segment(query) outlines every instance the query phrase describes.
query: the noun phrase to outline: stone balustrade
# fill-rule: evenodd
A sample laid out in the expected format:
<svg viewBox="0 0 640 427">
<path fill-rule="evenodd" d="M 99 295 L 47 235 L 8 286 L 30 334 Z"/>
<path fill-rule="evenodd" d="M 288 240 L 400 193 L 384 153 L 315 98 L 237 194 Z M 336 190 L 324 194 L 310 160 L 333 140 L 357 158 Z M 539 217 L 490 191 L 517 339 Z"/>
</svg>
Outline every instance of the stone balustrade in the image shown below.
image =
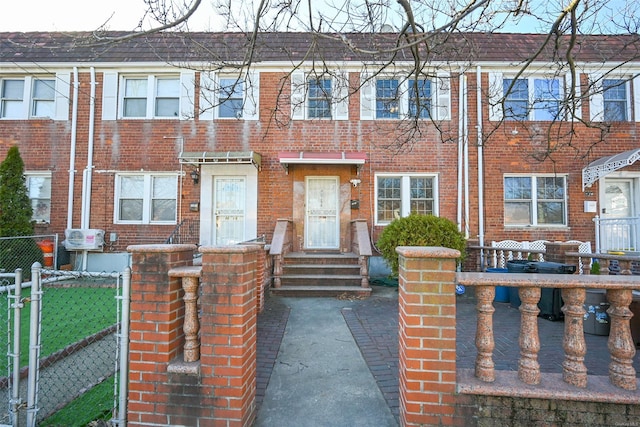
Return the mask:
<svg viewBox="0 0 640 427">
<path fill-rule="evenodd" d="M 185 340 L 183 349 L 184 362 L 197 362 L 200 358 L 200 342 L 198 337 L 200 328 L 197 305 L 202 266 L 186 266 L 171 269 L 168 273 L 169 277 L 174 277 L 181 278 L 184 294 L 183 298 L 184 304 L 184 314 L 183 329 Z"/>
<path fill-rule="evenodd" d="M 607 312 L 610 317 L 610 328 L 608 347 L 611 357 L 609 368 L 609 381 L 616 387 L 627 390 L 637 390 L 636 372 L 632 365 L 636 350 L 631 334 L 630 321 L 632 314 L 629 307 L 632 301 L 632 291 L 640 288 L 640 277 L 627 275 L 607 276 L 554 274 L 458 273 L 455 278 L 458 284 L 475 288 L 477 301 L 478 321 L 476 338 L 477 354 L 475 372 L 477 379 L 492 383 L 495 379 L 495 370 L 492 356 L 495 344 L 493 329 L 493 301 L 495 294 L 495 286 L 517 287 L 520 299 L 521 324 L 519 342 L 521 355 L 518 366 L 518 377 L 524 384 L 533 385 L 540 383 L 540 368 L 538 362 L 540 347 L 537 325 L 538 304 L 542 288 L 561 288 L 564 305 L 562 309 L 565 317 L 563 347 L 565 355 L 563 365 L 563 379 L 566 383 L 582 388 L 586 387 L 588 375 L 584 360 L 587 351 L 583 331 L 584 307 L 587 289 L 605 289 L 610 306 Z"/>
</svg>

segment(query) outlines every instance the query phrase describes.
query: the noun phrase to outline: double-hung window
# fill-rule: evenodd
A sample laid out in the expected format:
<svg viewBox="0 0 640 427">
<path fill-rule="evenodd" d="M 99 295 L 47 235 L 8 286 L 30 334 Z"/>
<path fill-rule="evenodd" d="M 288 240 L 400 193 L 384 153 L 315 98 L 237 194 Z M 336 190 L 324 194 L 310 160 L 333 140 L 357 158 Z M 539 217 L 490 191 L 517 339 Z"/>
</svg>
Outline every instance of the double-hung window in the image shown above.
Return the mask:
<svg viewBox="0 0 640 427">
<path fill-rule="evenodd" d="M 504 225 L 519 226 L 567 226 L 567 220 L 566 177 L 555 175 L 551 176 L 504 176 Z"/>
<path fill-rule="evenodd" d="M 560 79 L 552 78 L 530 78 L 512 79 L 504 78 L 503 83 L 504 107 L 504 120 L 513 120 L 552 121 L 559 119 L 562 88 Z"/>
<path fill-rule="evenodd" d="M 431 117 L 432 93 L 432 88 L 431 81 L 426 79 L 412 80 L 414 79 L 408 81 L 409 87 L 409 113 L 410 117 L 427 119 Z"/>
<path fill-rule="evenodd" d="M 240 119 L 243 115 L 244 91 L 244 83 L 242 80 L 235 78 L 219 78 L 219 91 L 218 100 L 219 98 L 218 115 L 219 118 L 235 118 Z"/>
<path fill-rule="evenodd" d="M 126 118 L 150 118 L 154 117 L 161 118 L 178 118 L 180 110 L 180 81 L 179 77 L 169 76 L 147 76 L 145 77 L 125 77 L 123 83 L 124 86 L 122 104 L 122 115 Z"/>
<path fill-rule="evenodd" d="M 331 118 L 332 116 L 331 112 L 332 108 L 331 104 L 332 96 L 332 80 L 329 78 L 318 78 L 310 77 L 307 81 L 307 88 L 308 92 L 307 97 L 307 106 L 308 110 L 307 115 L 308 118 Z"/>
<path fill-rule="evenodd" d="M 395 219 L 407 216 L 412 213 L 437 215 L 437 200 L 436 193 L 437 183 L 435 175 L 393 174 L 378 174 L 376 178 L 376 224 L 386 225 Z"/>
<path fill-rule="evenodd" d="M 177 174 L 117 174 L 116 179 L 115 223 L 143 224 L 162 223 L 172 224 L 176 222 L 177 214 Z"/>
<path fill-rule="evenodd" d="M 376 79 L 376 96 L 375 107 L 376 118 L 383 119 L 395 119 L 400 117 L 400 101 L 399 80 L 391 78 Z"/>
<path fill-rule="evenodd" d="M 45 173 L 25 173 L 25 177 L 28 196 L 31 202 L 33 212 L 32 216 L 32 220 L 38 223 L 50 223 L 51 201 L 51 174 L 47 172 Z"/>
<path fill-rule="evenodd" d="M 64 120 L 68 119 L 69 92 L 70 73 L 59 73 L 55 76 L 32 76 L 0 78 L 0 118 L 9 119 L 49 118 L 56 120 Z"/>
<path fill-rule="evenodd" d="M 627 85 L 626 80 L 618 79 L 603 79 L 602 83 L 604 111 L 604 121 L 624 121 L 628 120 L 627 111 L 628 111 L 627 92 Z"/>
</svg>

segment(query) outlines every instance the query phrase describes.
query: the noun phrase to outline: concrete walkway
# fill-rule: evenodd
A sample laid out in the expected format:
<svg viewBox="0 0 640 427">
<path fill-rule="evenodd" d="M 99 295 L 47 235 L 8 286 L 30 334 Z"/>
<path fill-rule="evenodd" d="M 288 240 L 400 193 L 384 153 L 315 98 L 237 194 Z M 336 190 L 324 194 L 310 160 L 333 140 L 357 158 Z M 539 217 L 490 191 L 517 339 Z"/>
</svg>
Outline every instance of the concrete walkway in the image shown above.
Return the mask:
<svg viewBox="0 0 640 427">
<path fill-rule="evenodd" d="M 353 301 L 328 298 L 279 298 L 281 303 L 289 307 L 289 315 L 286 328 L 264 397 L 260 406 L 254 427 L 294 427 L 305 426 L 394 427 L 398 425 L 358 347 L 341 313 L 351 308 Z"/>
</svg>

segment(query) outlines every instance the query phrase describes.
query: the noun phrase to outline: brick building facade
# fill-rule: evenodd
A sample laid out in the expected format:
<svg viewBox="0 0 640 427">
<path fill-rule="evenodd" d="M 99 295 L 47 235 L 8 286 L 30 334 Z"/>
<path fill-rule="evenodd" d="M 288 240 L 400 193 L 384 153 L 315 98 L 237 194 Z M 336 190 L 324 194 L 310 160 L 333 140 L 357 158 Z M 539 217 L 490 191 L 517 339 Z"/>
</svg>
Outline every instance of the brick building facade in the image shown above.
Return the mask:
<svg viewBox="0 0 640 427">
<path fill-rule="evenodd" d="M 628 36 L 583 36 L 574 51 L 577 66 L 575 76 L 560 59 L 565 51 L 544 53 L 521 75 L 521 64 L 539 48 L 543 35 L 507 34 L 468 34 L 453 38 L 429 52 L 418 77 L 409 74 L 413 61 L 407 56 L 379 72 L 385 59 L 364 54 L 366 47 L 394 44 L 393 34 L 352 34 L 350 46 L 335 38 L 316 39 L 305 33 L 260 34 L 251 66 L 231 67 L 242 63 L 250 38 L 241 33 L 158 34 L 118 41 L 119 33 L 108 33 L 99 41 L 87 34 L 37 33 L 4 33 L 0 38 L 0 155 L 16 144 L 23 157 L 38 233 L 63 233 L 68 229 L 104 229 L 106 252 L 124 252 L 130 244 L 164 243 L 180 223 L 187 219 L 199 223 L 195 244 L 222 245 L 264 236 L 269 243 L 277 218 L 294 220 L 294 249 L 328 249 L 346 252 L 350 246 L 349 221 L 366 219 L 373 242 L 388 222 L 413 211 L 444 216 L 456 221 L 469 238 L 485 245 L 494 240 L 565 240 L 596 241 L 595 216 L 637 218 L 640 204 L 640 145 L 635 137 L 640 116 L 639 44 Z M 635 249 L 633 242 L 625 242 L 626 249 Z"/>
</svg>

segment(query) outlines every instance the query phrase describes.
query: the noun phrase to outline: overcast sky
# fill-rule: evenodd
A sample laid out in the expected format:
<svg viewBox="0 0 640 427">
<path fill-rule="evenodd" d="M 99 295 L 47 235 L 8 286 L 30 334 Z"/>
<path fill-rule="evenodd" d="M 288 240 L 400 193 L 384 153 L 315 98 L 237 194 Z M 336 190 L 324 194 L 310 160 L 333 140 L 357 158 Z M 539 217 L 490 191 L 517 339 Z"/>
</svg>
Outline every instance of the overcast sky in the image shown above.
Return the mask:
<svg viewBox="0 0 640 427">
<path fill-rule="evenodd" d="M 145 0 L 1 0 L 2 4 L 0 15 L 0 31 L 79 31 L 94 30 L 106 23 L 106 30 L 132 30 L 136 28 L 146 9 Z M 220 30 L 221 26 L 216 20 L 217 13 L 212 4 L 212 0 L 202 0 L 199 10 L 189 19 L 189 29 L 193 31 Z M 625 15 L 624 9 L 635 11 L 640 7 L 640 0 L 610 0 L 606 3 L 609 13 L 600 13 L 597 20 L 601 22 L 605 21 L 621 21 L 620 16 L 610 16 L 618 14 Z M 541 28 L 525 20 L 507 27 L 503 30 L 515 32 L 539 32 Z M 538 7 L 542 4 L 563 3 L 563 0 L 529 0 L 530 7 Z M 239 9 L 246 3 L 241 0 L 236 0 Z M 314 0 L 314 8 L 324 0 Z M 335 0 L 329 0 L 333 4 L 340 4 Z M 395 6 L 397 2 L 393 1 L 389 3 Z M 635 12 L 626 12 L 627 16 Z"/>
</svg>

